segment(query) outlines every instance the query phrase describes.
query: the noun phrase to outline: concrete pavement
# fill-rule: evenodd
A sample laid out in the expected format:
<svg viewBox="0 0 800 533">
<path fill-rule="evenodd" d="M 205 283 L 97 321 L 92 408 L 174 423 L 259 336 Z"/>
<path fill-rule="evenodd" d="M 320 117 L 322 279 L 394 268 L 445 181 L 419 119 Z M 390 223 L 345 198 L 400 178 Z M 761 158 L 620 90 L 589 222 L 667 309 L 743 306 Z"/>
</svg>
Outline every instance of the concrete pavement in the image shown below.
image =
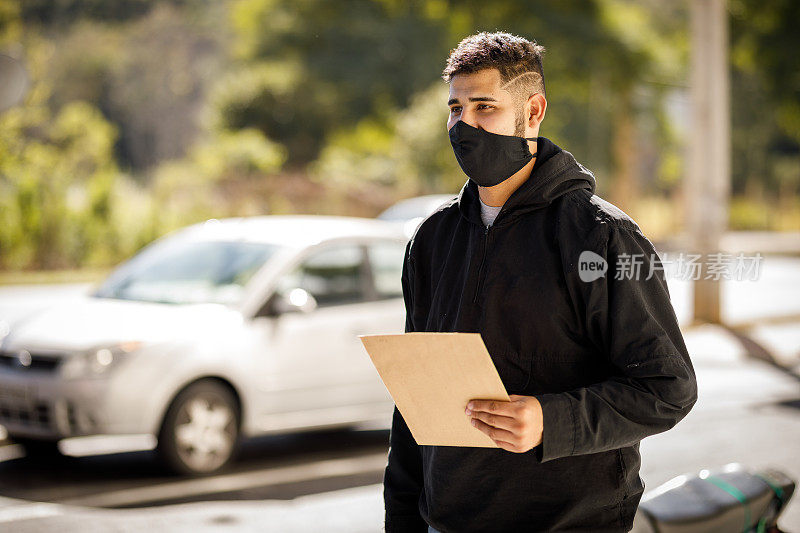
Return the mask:
<svg viewBox="0 0 800 533">
<path fill-rule="evenodd" d="M 679 474 L 720 467 L 731 462 L 739 462 L 751 468 L 773 467 L 782 470 L 795 480 L 800 479 L 800 379 L 789 371 L 780 369 L 773 363 L 752 358 L 739 338 L 731 331 L 718 326 L 704 325 L 687 329 L 685 336 L 697 373 L 700 392 L 698 402 L 690 414 L 671 431 L 645 439 L 642 443 L 643 466 L 641 474 L 649 490 Z M 139 509 L 101 509 L 0 498 L 0 529 L 22 533 L 105 531 L 141 531 L 146 529 L 200 533 L 208 531 L 343 532 L 376 532 L 382 530 L 383 506 L 381 484 L 298 497 L 289 501 L 225 501 L 194 503 Z M 780 523 L 787 531 L 800 531 L 800 498 L 796 497 L 786 510 Z"/>
</svg>

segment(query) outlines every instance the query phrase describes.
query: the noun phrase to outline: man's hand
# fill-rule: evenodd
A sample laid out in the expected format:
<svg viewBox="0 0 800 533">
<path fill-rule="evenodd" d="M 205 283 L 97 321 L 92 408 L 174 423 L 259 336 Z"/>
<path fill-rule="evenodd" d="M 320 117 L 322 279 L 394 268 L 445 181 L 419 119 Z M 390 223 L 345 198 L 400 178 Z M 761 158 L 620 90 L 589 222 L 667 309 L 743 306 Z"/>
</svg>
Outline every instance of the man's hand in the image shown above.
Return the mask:
<svg viewBox="0 0 800 533">
<path fill-rule="evenodd" d="M 526 452 L 538 445 L 542 442 L 543 424 L 543 416 L 540 402 L 533 396 L 509 395 L 510 401 L 488 400 L 470 400 L 466 409 L 466 414 L 472 418 L 472 425 L 484 432 L 500 447 L 505 450 L 520 453 Z"/>
</svg>

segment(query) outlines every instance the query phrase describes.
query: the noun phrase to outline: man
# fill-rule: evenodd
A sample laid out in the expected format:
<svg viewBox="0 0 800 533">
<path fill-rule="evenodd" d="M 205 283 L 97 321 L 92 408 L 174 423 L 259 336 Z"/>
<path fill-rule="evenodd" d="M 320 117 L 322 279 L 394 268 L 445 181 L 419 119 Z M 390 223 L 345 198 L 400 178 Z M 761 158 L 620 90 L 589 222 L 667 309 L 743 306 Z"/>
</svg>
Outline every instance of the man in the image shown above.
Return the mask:
<svg viewBox="0 0 800 533">
<path fill-rule="evenodd" d="M 458 162 L 469 178 L 457 198 L 441 207 L 421 224 L 407 246 L 402 278 L 407 315 L 406 331 L 480 332 L 512 401 L 508 402 L 472 400 L 465 412 L 477 429 L 492 437 L 498 448 L 418 446 L 398 410 L 394 409 L 384 487 L 386 532 L 629 531 L 644 487 L 639 475 L 641 438 L 670 429 L 689 412 L 697 398 L 695 375 L 670 300 L 660 262 L 650 241 L 624 212 L 594 194 L 596 180 L 572 155 L 538 134 L 547 107 L 541 59 L 542 46 L 506 33 L 480 33 L 464 39 L 450 55 L 442 76 L 450 85 L 448 132 Z M 617 272 L 624 263 L 637 266 L 635 276 Z"/>
</svg>

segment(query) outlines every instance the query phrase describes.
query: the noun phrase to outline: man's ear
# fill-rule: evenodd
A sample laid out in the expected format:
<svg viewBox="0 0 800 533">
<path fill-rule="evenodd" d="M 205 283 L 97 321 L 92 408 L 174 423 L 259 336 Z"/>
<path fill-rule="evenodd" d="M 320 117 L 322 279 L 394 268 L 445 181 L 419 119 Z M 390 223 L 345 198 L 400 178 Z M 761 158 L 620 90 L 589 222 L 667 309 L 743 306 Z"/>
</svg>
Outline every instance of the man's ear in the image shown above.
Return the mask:
<svg viewBox="0 0 800 533">
<path fill-rule="evenodd" d="M 528 109 L 528 125 L 532 128 L 537 128 L 544 118 L 546 112 L 547 102 L 543 94 L 539 93 L 535 93 L 529 97 L 526 108 Z"/>
</svg>

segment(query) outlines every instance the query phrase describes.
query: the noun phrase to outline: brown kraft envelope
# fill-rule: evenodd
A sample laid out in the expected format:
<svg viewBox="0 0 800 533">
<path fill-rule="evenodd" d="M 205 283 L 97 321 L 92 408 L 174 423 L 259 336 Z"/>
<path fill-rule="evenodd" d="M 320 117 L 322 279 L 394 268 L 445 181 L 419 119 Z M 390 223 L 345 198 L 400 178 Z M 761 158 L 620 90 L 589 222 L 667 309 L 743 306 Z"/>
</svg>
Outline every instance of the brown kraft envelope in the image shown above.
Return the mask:
<svg viewBox="0 0 800 533">
<path fill-rule="evenodd" d="M 479 333 L 447 333 L 411 332 L 402 334 L 374 335 L 359 336 L 380 376 L 409 428 L 417 444 L 471 447 L 498 447 L 488 435 L 471 425 L 469 416 L 465 414 L 466 405 L 470 399 L 487 399 L 511 401 Z"/>
</svg>

